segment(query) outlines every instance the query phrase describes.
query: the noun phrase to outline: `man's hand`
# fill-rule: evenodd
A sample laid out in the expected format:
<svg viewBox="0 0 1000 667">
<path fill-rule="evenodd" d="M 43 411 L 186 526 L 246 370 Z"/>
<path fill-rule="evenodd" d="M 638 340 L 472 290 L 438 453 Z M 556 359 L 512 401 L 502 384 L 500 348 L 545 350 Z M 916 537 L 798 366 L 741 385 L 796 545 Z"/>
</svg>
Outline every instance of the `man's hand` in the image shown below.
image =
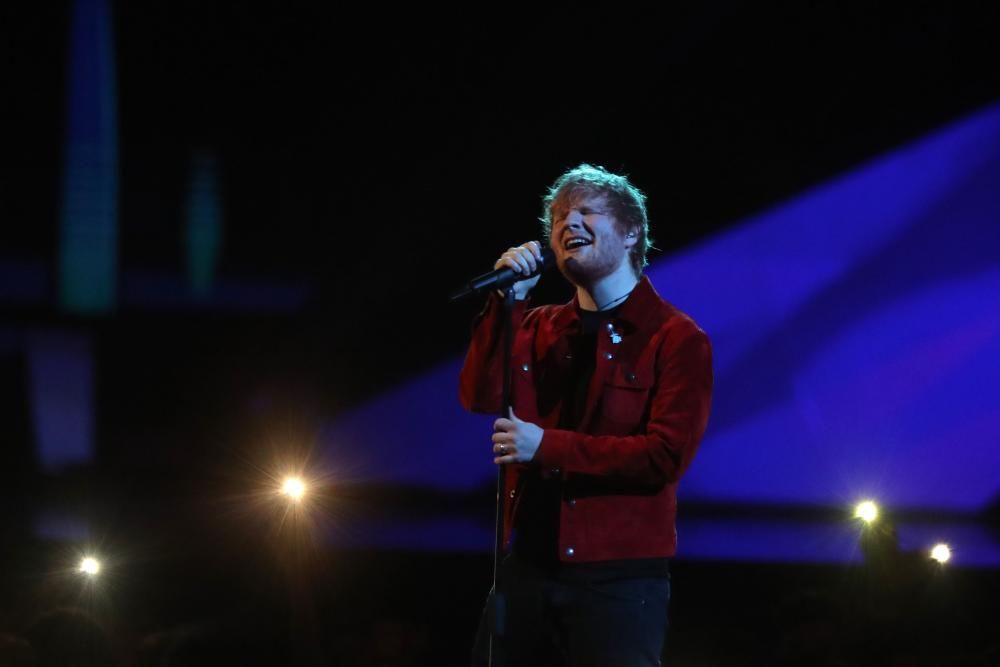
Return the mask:
<svg viewBox="0 0 1000 667">
<path fill-rule="evenodd" d="M 511 408 L 510 419 L 500 418 L 495 421 L 493 438 L 494 464 L 523 463 L 530 462 L 534 457 L 539 447 L 544 431 L 535 424 L 518 419 Z"/>
<path fill-rule="evenodd" d="M 505 267 L 511 268 L 516 273 L 524 275 L 531 275 L 537 273 L 542 261 L 542 247 L 539 241 L 532 241 L 509 249 L 495 262 L 494 269 Z M 519 281 L 513 284 L 515 299 L 522 300 L 526 298 L 528 293 L 538 282 L 540 275 L 535 275 L 534 277 Z"/>
</svg>

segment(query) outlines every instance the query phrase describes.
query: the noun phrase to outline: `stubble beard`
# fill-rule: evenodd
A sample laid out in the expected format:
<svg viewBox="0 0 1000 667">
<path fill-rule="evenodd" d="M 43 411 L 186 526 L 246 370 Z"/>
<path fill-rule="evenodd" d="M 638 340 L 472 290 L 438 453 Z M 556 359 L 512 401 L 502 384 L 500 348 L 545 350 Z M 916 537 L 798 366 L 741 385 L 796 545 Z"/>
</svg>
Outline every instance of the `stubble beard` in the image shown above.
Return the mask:
<svg viewBox="0 0 1000 667">
<path fill-rule="evenodd" d="M 579 259 L 574 254 L 563 259 L 559 267 L 565 278 L 574 285 L 589 288 L 618 269 L 621 259 L 614 251 L 613 238 L 600 238 L 596 246 L 590 246 L 591 250 Z"/>
</svg>

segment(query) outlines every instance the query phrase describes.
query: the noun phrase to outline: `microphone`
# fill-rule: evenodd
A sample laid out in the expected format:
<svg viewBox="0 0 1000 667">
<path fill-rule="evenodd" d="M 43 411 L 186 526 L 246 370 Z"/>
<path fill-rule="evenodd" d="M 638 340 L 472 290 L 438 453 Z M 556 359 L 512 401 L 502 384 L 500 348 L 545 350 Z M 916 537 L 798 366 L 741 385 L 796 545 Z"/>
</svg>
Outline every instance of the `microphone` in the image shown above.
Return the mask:
<svg viewBox="0 0 1000 667">
<path fill-rule="evenodd" d="M 456 301 L 472 294 L 477 294 L 496 289 L 504 290 L 516 282 L 530 278 L 545 272 L 555 265 L 554 253 L 549 246 L 542 249 L 540 265 L 535 273 L 528 275 L 517 273 L 509 267 L 503 267 L 484 274 L 470 280 L 466 286 L 451 297 L 451 301 Z"/>
</svg>

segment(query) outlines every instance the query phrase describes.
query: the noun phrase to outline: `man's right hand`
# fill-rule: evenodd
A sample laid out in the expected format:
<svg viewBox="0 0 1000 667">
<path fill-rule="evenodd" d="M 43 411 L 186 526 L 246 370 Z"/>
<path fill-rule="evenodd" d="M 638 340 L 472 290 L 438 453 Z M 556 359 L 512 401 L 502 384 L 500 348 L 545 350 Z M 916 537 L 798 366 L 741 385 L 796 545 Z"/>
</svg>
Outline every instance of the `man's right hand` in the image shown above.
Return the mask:
<svg viewBox="0 0 1000 667">
<path fill-rule="evenodd" d="M 531 241 L 517 247 L 513 247 L 504 252 L 494 265 L 494 269 L 509 267 L 516 273 L 524 275 L 536 274 L 539 270 L 542 260 L 542 247 L 539 241 Z M 513 283 L 514 299 L 521 300 L 525 299 L 532 288 L 536 285 L 540 278 L 541 274 Z"/>
</svg>

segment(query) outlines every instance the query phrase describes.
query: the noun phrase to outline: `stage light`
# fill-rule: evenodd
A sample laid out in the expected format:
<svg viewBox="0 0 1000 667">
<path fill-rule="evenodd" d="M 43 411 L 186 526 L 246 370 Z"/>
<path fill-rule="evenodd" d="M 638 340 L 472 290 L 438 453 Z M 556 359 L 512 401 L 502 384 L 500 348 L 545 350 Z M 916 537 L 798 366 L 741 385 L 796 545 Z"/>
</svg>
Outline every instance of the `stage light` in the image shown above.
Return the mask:
<svg viewBox="0 0 1000 667">
<path fill-rule="evenodd" d="M 941 564 L 948 562 L 951 558 L 952 553 L 950 547 L 944 543 L 939 543 L 933 547 L 930 553 L 930 558 Z"/>
<path fill-rule="evenodd" d="M 873 523 L 878 518 L 879 512 L 878 506 L 873 501 L 867 500 L 860 503 L 856 506 L 854 516 L 869 524 Z"/>
<path fill-rule="evenodd" d="M 301 500 L 305 494 L 306 490 L 306 485 L 302 479 L 295 477 L 287 477 L 282 484 L 281 492 L 292 500 L 297 502 Z"/>
<path fill-rule="evenodd" d="M 100 563 L 96 558 L 89 556 L 82 558 L 79 568 L 80 572 L 89 576 L 94 576 L 98 574 L 101 568 Z"/>
</svg>

